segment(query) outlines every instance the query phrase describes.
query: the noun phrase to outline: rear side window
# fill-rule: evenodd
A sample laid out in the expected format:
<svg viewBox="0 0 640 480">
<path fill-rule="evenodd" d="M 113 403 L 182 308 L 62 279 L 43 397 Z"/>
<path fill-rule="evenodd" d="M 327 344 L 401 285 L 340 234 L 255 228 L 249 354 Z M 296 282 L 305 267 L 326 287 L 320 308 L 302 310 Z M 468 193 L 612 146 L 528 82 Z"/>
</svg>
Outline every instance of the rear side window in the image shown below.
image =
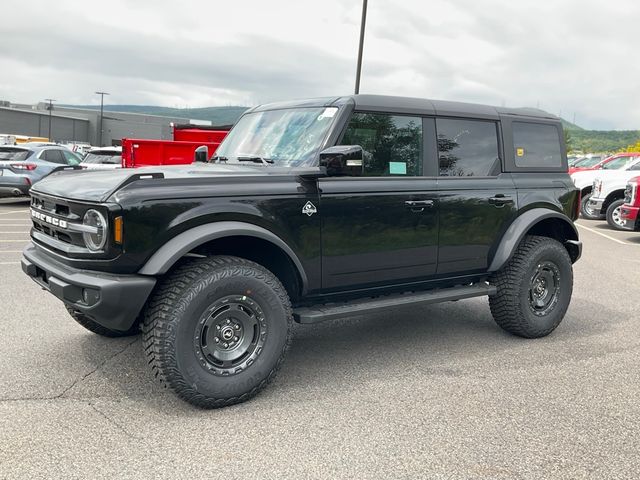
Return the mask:
<svg viewBox="0 0 640 480">
<path fill-rule="evenodd" d="M 386 114 L 354 113 L 348 125 L 341 143 L 343 145 L 359 145 L 363 148 L 364 160 L 363 176 L 418 176 L 422 174 L 422 119 L 418 117 L 390 115 Z"/>
<path fill-rule="evenodd" d="M 495 122 L 488 121 L 437 118 L 436 122 L 439 164 L 439 176 L 490 176 L 496 174 L 499 164 L 499 156 L 497 126 Z"/>
<path fill-rule="evenodd" d="M 562 167 L 562 162 L 561 147 L 559 130 L 553 125 L 547 125 L 535 123 L 519 122 L 513 122 L 512 125 L 514 144 L 515 162 L 516 167 Z"/>
<path fill-rule="evenodd" d="M 61 164 L 66 164 L 66 161 L 61 151 L 56 149 L 49 149 L 42 152 L 41 158 L 46 161 Z"/>
</svg>

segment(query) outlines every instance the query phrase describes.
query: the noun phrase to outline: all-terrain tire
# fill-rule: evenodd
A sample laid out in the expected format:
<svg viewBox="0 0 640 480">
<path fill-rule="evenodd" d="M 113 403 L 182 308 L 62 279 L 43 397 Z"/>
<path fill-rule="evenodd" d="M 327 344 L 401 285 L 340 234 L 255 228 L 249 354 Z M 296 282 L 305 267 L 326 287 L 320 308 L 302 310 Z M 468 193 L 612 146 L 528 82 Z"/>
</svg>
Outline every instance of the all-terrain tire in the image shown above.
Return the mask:
<svg viewBox="0 0 640 480">
<path fill-rule="evenodd" d="M 219 408 L 245 401 L 253 397 L 273 379 L 282 364 L 291 341 L 292 311 L 287 292 L 275 275 L 260 265 L 241 258 L 228 255 L 186 260 L 159 283 L 148 304 L 143 321 L 143 347 L 153 373 L 165 387 L 171 388 L 179 397 L 196 406 L 203 408 Z M 252 342 L 243 354 L 239 347 Z M 228 329 L 238 328 L 238 337 Z M 228 360 L 238 353 L 238 360 Z"/>
<path fill-rule="evenodd" d="M 139 322 L 136 321 L 128 331 L 120 331 L 109 329 L 97 323 L 79 311 L 74 309 L 68 305 L 65 305 L 66 309 L 74 320 L 88 330 L 94 333 L 105 337 L 109 337 L 113 338 L 130 336 L 135 335 L 140 333 L 140 327 Z"/>
<path fill-rule="evenodd" d="M 627 230 L 626 226 L 622 223 L 619 223 L 621 219 L 620 212 L 621 207 L 624 203 L 624 199 L 620 199 L 611 203 L 608 207 L 606 213 L 606 219 L 608 224 L 613 228 L 619 230 Z"/>
<path fill-rule="evenodd" d="M 572 263 L 567 251 L 561 243 L 551 238 L 530 235 L 524 237 L 510 261 L 490 278 L 490 283 L 497 287 L 497 293 L 489 298 L 490 309 L 494 319 L 501 328 L 515 335 L 526 338 L 539 338 L 550 334 L 561 322 L 569 305 L 572 293 L 573 283 Z M 553 289 L 554 295 L 547 297 L 541 297 L 541 279 L 546 279 L 545 284 L 552 283 L 558 288 Z M 539 306 L 544 301 L 550 302 L 543 308 Z"/>
<path fill-rule="evenodd" d="M 600 212 L 596 212 L 589 208 L 588 203 L 592 195 L 590 192 L 582 197 L 581 201 L 581 205 L 580 212 L 582 217 L 586 219 L 595 220 L 600 219 L 604 216 Z"/>
</svg>

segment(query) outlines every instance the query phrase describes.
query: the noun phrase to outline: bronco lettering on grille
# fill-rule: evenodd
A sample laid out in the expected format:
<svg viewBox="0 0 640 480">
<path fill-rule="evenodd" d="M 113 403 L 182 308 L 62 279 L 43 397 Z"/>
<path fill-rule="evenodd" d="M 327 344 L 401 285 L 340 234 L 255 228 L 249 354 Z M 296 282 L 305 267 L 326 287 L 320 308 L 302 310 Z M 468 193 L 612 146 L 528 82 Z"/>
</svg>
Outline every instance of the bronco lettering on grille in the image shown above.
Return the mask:
<svg viewBox="0 0 640 480">
<path fill-rule="evenodd" d="M 38 212 L 32 209 L 31 210 L 31 216 L 36 219 L 52 225 L 58 227 L 65 229 L 67 228 L 68 224 L 66 220 L 59 219 L 43 213 Z"/>
</svg>

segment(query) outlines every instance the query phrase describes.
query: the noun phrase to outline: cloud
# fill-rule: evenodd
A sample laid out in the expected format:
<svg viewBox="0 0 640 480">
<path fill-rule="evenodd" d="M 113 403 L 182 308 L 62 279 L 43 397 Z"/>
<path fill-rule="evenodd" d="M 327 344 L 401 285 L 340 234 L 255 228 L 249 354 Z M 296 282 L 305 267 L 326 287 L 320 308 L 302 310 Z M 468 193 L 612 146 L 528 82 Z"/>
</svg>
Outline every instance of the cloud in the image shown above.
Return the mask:
<svg viewBox="0 0 640 480">
<path fill-rule="evenodd" d="M 110 103 L 148 103 L 171 106 L 247 105 L 291 98 L 348 94 L 353 90 L 361 3 L 352 1 L 294 2 L 285 0 L 229 2 L 193 1 L 182 5 L 166 0 L 131 2 L 111 0 L 108 10 L 98 3 L 60 0 L 54 4 L 43 0 L 7 1 L 4 9 L 22 21 L 0 22 L 0 98 L 20 102 L 34 102 L 51 96 L 63 103 L 96 103 L 95 89 L 111 91 Z M 539 106 L 571 119 L 575 112 L 578 124 L 594 128 L 640 128 L 640 102 L 637 91 L 640 68 L 634 58 L 640 43 L 633 24 L 640 14 L 640 4 L 627 0 L 612 0 L 606 4 L 587 0 L 566 0 L 548 3 L 531 0 L 510 1 L 434 0 L 430 2 L 378 0 L 369 4 L 362 83 L 362 92 L 416 96 L 514 106 Z"/>
</svg>

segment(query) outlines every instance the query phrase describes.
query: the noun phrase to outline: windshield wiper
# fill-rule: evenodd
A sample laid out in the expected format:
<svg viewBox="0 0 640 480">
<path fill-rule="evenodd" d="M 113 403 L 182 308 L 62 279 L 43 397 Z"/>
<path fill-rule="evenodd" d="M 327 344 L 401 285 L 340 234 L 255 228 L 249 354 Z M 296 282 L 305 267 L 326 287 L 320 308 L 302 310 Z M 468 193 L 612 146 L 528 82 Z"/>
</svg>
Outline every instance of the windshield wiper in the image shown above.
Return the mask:
<svg viewBox="0 0 640 480">
<path fill-rule="evenodd" d="M 215 156 L 211 158 L 211 161 L 215 163 L 216 162 L 227 162 L 228 160 L 228 158 L 224 156 Z"/>
<path fill-rule="evenodd" d="M 258 156 L 238 156 L 237 159 L 240 162 L 249 162 L 260 163 L 264 165 L 274 164 L 274 161 L 270 159 L 266 159 L 262 157 Z"/>
</svg>

